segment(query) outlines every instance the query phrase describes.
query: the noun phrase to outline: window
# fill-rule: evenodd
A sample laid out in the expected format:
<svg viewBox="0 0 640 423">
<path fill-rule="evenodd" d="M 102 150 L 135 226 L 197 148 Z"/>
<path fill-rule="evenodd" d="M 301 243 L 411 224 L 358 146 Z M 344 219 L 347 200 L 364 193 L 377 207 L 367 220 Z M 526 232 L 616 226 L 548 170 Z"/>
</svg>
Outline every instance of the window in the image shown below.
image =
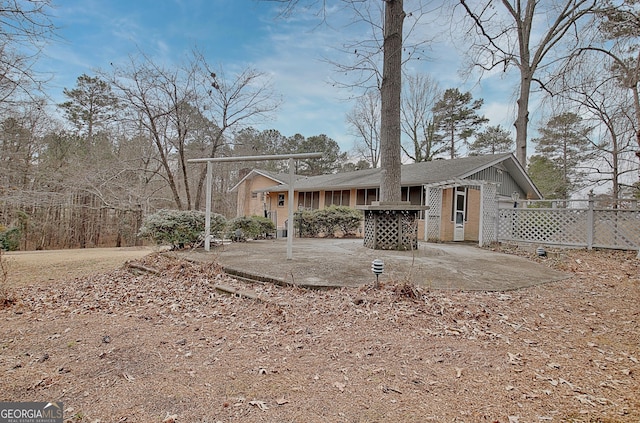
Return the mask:
<svg viewBox="0 0 640 423">
<path fill-rule="evenodd" d="M 307 209 L 319 209 L 319 203 L 320 191 L 314 191 L 312 192 L 298 192 L 298 210 Z"/>
<path fill-rule="evenodd" d="M 373 188 L 371 189 L 358 189 L 356 192 L 356 205 L 371 205 L 372 201 L 378 201 L 378 189 Z"/>
<path fill-rule="evenodd" d="M 327 207 L 332 205 L 341 206 L 349 206 L 350 202 L 350 190 L 339 190 L 337 191 L 325 191 L 325 206 Z"/>
<path fill-rule="evenodd" d="M 285 194 L 278 194 L 278 204 L 277 202 L 278 207 L 284 207 L 285 205 Z"/>
</svg>

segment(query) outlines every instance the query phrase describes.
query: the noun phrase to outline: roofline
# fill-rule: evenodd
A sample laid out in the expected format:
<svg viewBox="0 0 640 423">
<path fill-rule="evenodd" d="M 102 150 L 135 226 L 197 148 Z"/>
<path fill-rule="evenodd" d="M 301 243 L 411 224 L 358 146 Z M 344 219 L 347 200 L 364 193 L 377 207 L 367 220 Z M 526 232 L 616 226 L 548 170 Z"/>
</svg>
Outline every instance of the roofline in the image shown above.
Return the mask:
<svg viewBox="0 0 640 423">
<path fill-rule="evenodd" d="M 253 169 L 239 181 L 231 188 L 227 191 L 230 192 L 234 192 L 239 186 L 242 183 L 247 179 L 254 173 L 263 176 L 276 182 L 280 184 L 284 184 L 287 182 L 280 180 L 272 175 L 265 172 L 265 171 L 258 169 Z"/>
<path fill-rule="evenodd" d="M 463 179 L 468 177 L 479 171 L 483 170 L 495 165 L 503 162 L 510 158 L 515 161 L 515 156 L 511 153 L 504 153 L 503 157 L 498 157 L 492 161 L 487 163 L 461 175 L 459 178 Z"/>
<path fill-rule="evenodd" d="M 513 153 L 504 153 L 491 161 L 475 168 L 459 176 L 458 179 L 464 179 L 482 170 L 489 168 L 498 164 L 506 162 L 511 164 L 506 166 L 514 166 L 520 175 L 513 174 L 514 179 L 519 180 L 524 183 L 521 187 L 530 189 L 540 200 L 543 196 L 528 175 L 523 167 L 515 157 Z M 372 184 L 368 186 L 352 186 L 348 187 L 342 186 L 325 186 L 313 188 L 301 188 L 294 185 L 294 189 L 298 192 L 302 189 L 316 191 L 320 190 L 327 191 L 333 190 L 368 189 L 379 188 L 379 185 Z M 270 175 L 260 173 L 264 176 L 276 181 L 278 185 L 255 190 L 251 192 L 288 192 L 288 181 L 280 181 Z M 425 184 L 407 184 L 400 185 L 403 187 L 425 185 Z M 252 173 L 250 173 L 231 189 L 234 189 Z"/>
<path fill-rule="evenodd" d="M 535 185 L 529 176 L 524 168 L 516 158 L 513 153 L 505 153 L 503 157 L 499 157 L 485 165 L 479 167 L 462 175 L 461 178 L 466 178 L 475 173 L 500 163 L 507 161 L 507 160 L 517 167 L 520 173 L 524 178 L 525 182 L 530 186 L 532 190 L 539 199 L 544 199 L 542 194 Z"/>
</svg>

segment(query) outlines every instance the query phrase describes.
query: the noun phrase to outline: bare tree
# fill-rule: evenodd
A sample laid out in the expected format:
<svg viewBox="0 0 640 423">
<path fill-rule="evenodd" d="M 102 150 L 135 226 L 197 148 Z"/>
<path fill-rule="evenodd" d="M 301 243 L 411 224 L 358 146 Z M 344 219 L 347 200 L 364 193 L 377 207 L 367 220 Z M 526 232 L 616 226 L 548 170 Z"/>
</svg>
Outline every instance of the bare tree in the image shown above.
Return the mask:
<svg viewBox="0 0 640 423">
<path fill-rule="evenodd" d="M 170 188 L 175 206 L 179 209 L 191 209 L 191 196 L 189 182 L 186 173 L 185 140 L 190 129 L 186 124 L 186 106 L 194 101 L 196 94 L 196 68 L 193 62 L 182 68 L 158 65 L 145 55 L 138 57 L 131 57 L 127 66 L 114 66 L 112 73 L 104 75 L 117 90 L 121 97 L 121 102 L 130 109 L 135 120 L 133 123 L 140 123 L 148 132 L 156 147 L 166 180 Z M 179 177 L 182 177 L 182 190 L 179 184 Z M 173 165 L 178 162 L 178 169 Z"/>
<path fill-rule="evenodd" d="M 382 172 L 380 192 L 380 202 L 399 202 L 401 198 L 400 180 L 401 166 L 401 121 L 400 117 L 403 55 L 406 49 L 406 59 L 418 56 L 422 46 L 430 41 L 423 38 L 417 44 L 405 42 L 421 20 L 422 16 L 430 12 L 420 2 L 407 14 L 404 9 L 404 0 L 384 0 L 384 20 L 380 20 L 375 12 L 377 5 L 373 2 L 358 0 L 336 0 L 333 4 L 341 4 L 353 10 L 354 22 L 359 21 L 370 25 L 371 32 L 362 39 L 347 43 L 342 48 L 351 53 L 354 59 L 345 63 L 336 63 L 338 69 L 348 73 L 356 72 L 360 75 L 356 82 L 345 84 L 349 87 L 362 87 L 366 89 L 379 88 L 381 93 L 380 158 Z M 270 0 L 284 4 L 283 15 L 291 14 L 303 3 L 318 7 L 321 18 L 326 20 L 328 1 L 300 0 Z M 404 23 L 407 16 L 412 18 L 406 32 L 404 30 Z M 382 72 L 379 72 L 379 54 L 382 50 Z"/>
<path fill-rule="evenodd" d="M 357 138 L 354 149 L 360 157 L 366 160 L 373 168 L 378 167 L 380 152 L 380 96 L 378 90 L 371 90 L 357 100 L 355 106 L 347 115 L 346 119 Z"/>
<path fill-rule="evenodd" d="M 37 182 L 37 172 L 36 161 L 43 153 L 42 137 L 45 130 L 49 129 L 50 120 L 45 111 L 43 99 L 37 101 L 26 103 L 20 107 L 14 106 L 12 112 L 8 113 L 0 123 L 0 186 L 17 190 L 31 190 Z"/>
<path fill-rule="evenodd" d="M 408 136 L 410 143 L 408 147 L 402 146 L 403 152 L 415 162 L 430 161 L 443 149 L 443 140 L 437 133 L 437 126 L 433 112 L 433 108 L 442 94 L 437 82 L 428 75 L 423 74 L 405 77 L 405 87 L 401 109 L 402 119 L 402 131 Z"/>
<path fill-rule="evenodd" d="M 207 63 L 202 55 L 196 54 L 200 64 L 198 105 L 204 116 L 212 122 L 214 126 L 209 133 L 210 143 L 207 153 L 209 157 L 215 157 L 226 136 L 230 131 L 238 130 L 266 119 L 279 107 L 282 99 L 273 92 L 272 87 L 265 74 L 251 67 L 247 68 L 228 78 L 221 67 L 215 69 Z M 202 167 L 198 177 L 197 192 L 195 206 L 199 210 L 204 192 L 204 186 L 206 175 L 206 168 Z"/>
<path fill-rule="evenodd" d="M 563 47 L 568 52 L 572 51 L 577 45 L 579 30 L 578 25 L 583 18 L 595 10 L 597 0 L 554 0 L 547 2 L 536 0 L 487 0 L 479 1 L 459 0 L 473 24 L 473 30 L 468 33 L 477 39 L 470 49 L 473 59 L 474 65 L 486 72 L 500 67 L 505 71 L 514 66 L 518 69 L 520 76 L 516 120 L 514 124 L 516 129 L 516 157 L 522 165 L 526 165 L 527 153 L 527 133 L 529 121 L 529 103 L 533 83 L 537 82 L 544 90 L 545 83 L 540 76 L 546 67 L 551 66 L 554 62 L 553 52 Z M 574 46 L 561 46 L 561 40 L 567 40 L 568 36 L 574 36 Z"/>
<path fill-rule="evenodd" d="M 613 4 L 610 0 L 606 0 L 604 6 L 598 10 L 597 16 L 598 28 L 604 42 L 602 47 L 590 45 L 581 49 L 576 56 L 585 51 L 592 51 L 607 56 L 611 61 L 609 67 L 617 79 L 620 85 L 631 91 L 633 98 L 633 106 L 637 149 L 635 155 L 640 158 L 640 95 L 639 91 L 640 77 L 640 49 L 638 49 L 638 42 L 640 38 L 640 13 L 637 0 L 625 0 L 620 4 Z"/>
<path fill-rule="evenodd" d="M 159 65 L 143 55 L 138 58 L 131 58 L 127 66 L 118 66 L 107 76 L 122 98 L 122 103 L 127 105 L 132 113 L 132 123 L 142 126 L 150 136 L 157 150 L 157 157 L 163 170 L 162 174 L 170 189 L 175 206 L 180 209 L 200 208 L 206 172 L 203 167 L 196 173 L 197 183 L 194 196 L 193 183 L 187 161 L 194 154 L 215 157 L 228 131 L 244 124 L 250 124 L 265 117 L 278 106 L 279 100 L 271 91 L 269 83 L 263 81 L 264 75 L 250 67 L 227 79 L 222 70 L 214 70 L 196 50 L 188 63 L 180 67 Z"/>
<path fill-rule="evenodd" d="M 32 68 L 40 55 L 44 43 L 52 38 L 55 28 L 50 19 L 49 12 L 52 6 L 52 0 L 32 0 L 28 1 L 4 0 L 0 4 L 0 105 L 14 104 L 24 97 L 31 99 L 35 98 L 34 90 L 39 89 L 42 80 Z"/>
<path fill-rule="evenodd" d="M 629 85 L 620 83 L 620 68 L 611 65 L 611 54 L 603 54 L 602 49 L 582 49 L 565 67 L 556 89 L 560 94 L 554 98 L 554 102 L 568 101 L 594 129 L 591 144 L 597 152 L 598 159 L 594 162 L 582 164 L 589 169 L 591 183 L 598 185 L 610 184 L 613 196 L 619 199 L 624 187 L 632 185 L 628 175 L 638 170 L 638 158 L 632 153 L 637 144 L 635 125 L 637 121 L 635 103 L 635 93 L 633 89 L 629 90 Z"/>
</svg>

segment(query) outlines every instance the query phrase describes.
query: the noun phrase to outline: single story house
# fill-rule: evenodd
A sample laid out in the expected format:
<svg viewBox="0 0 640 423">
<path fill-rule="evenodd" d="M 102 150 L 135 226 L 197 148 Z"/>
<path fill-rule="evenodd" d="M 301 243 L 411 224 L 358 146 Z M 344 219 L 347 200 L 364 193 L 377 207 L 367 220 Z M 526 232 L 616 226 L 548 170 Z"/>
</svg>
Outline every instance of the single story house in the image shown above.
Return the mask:
<svg viewBox="0 0 640 423">
<path fill-rule="evenodd" d="M 521 199 L 542 199 L 541 195 L 523 168 L 511 153 L 476 156 L 446 160 L 438 160 L 402 165 L 401 176 L 402 200 L 415 205 L 429 206 L 428 210 L 420 214 L 418 232 L 421 239 L 437 241 L 477 241 L 482 239 L 482 227 L 493 224 L 494 228 L 499 203 L 511 207 Z M 375 168 L 342 173 L 313 176 L 294 176 L 294 209 L 320 209 L 332 205 L 355 207 L 370 205 L 374 201 L 378 201 L 381 173 L 381 168 Z M 279 231 L 286 228 L 289 181 L 290 175 L 255 169 L 246 174 L 230 191 L 237 192 L 237 216 L 259 215 L 271 217 Z"/>
</svg>

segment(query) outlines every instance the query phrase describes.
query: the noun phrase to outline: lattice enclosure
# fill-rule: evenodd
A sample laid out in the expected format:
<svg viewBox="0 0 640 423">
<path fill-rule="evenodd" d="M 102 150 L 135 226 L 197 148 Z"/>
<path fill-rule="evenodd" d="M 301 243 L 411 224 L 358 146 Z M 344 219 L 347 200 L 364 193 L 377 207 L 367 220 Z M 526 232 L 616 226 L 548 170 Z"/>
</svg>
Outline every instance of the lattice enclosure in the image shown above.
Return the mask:
<svg viewBox="0 0 640 423">
<path fill-rule="evenodd" d="M 365 223 L 364 246 L 372 249 L 393 250 L 404 250 L 417 249 L 417 211 L 377 210 L 367 210 L 365 218 Z"/>
</svg>

